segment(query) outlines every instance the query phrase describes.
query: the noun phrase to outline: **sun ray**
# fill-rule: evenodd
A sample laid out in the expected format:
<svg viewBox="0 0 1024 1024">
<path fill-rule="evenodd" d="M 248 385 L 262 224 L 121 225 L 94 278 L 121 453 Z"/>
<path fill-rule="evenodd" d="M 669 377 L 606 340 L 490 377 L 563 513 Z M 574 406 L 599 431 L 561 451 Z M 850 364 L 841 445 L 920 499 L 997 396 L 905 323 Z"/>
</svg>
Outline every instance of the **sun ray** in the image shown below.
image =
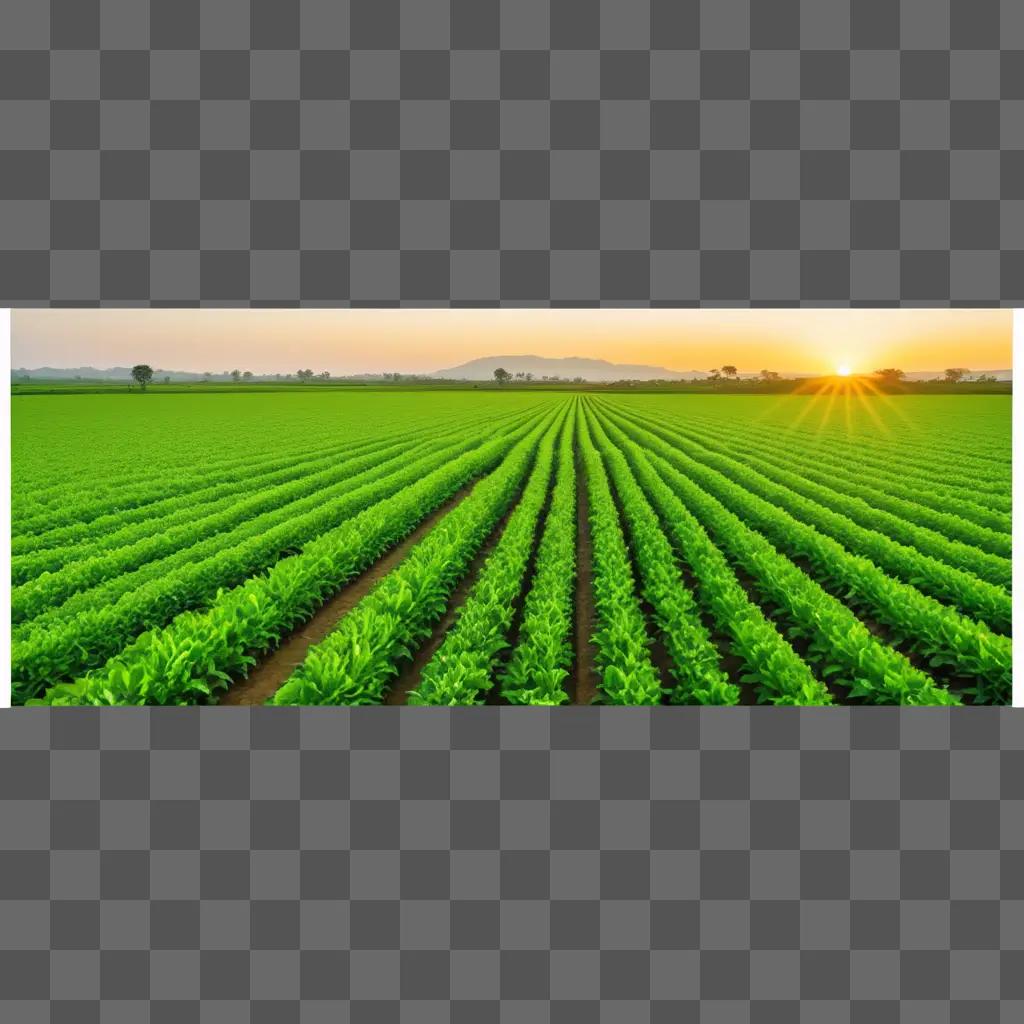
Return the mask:
<svg viewBox="0 0 1024 1024">
<path fill-rule="evenodd" d="M 840 382 L 832 382 L 827 392 L 827 404 L 818 425 L 816 432 L 820 435 L 827 427 L 831 419 L 836 402 L 841 390 L 841 386 Z"/>
<path fill-rule="evenodd" d="M 888 412 L 892 413 L 894 417 L 902 421 L 902 429 L 907 430 L 917 430 L 918 426 L 900 405 L 894 401 L 892 396 L 887 394 L 880 390 L 875 382 L 870 377 L 862 377 L 858 379 L 872 396 L 878 399 Z"/>
</svg>

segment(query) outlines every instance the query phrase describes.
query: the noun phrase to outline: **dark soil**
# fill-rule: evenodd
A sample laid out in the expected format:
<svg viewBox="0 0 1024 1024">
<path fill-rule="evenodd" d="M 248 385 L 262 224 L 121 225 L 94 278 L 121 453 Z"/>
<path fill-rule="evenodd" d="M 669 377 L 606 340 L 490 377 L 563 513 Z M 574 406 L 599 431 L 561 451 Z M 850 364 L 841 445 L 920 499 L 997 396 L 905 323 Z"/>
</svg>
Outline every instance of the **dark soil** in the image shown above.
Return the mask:
<svg viewBox="0 0 1024 1024">
<path fill-rule="evenodd" d="M 336 628 L 339 621 L 389 573 L 402 562 L 416 544 L 449 512 L 464 499 L 472 488 L 470 484 L 421 522 L 412 533 L 361 574 L 347 584 L 304 624 L 287 636 L 278 647 L 255 666 L 246 678 L 238 680 L 220 697 L 219 704 L 242 706 L 263 704 L 290 676 L 294 670 L 305 658 L 309 648 L 321 641 Z"/>
<path fill-rule="evenodd" d="M 548 489 L 535 527 L 531 549 L 523 574 L 521 584 L 513 603 L 513 614 L 507 636 L 508 646 L 499 652 L 492 671 L 492 685 L 486 696 L 486 703 L 490 705 L 507 704 L 501 695 L 500 676 L 519 641 L 525 610 L 526 600 L 531 588 L 536 571 L 538 553 L 546 525 L 557 480 L 558 462 L 552 468 Z"/>
<path fill-rule="evenodd" d="M 589 503 L 582 460 L 577 447 L 576 454 L 577 525 L 575 620 L 574 662 L 567 681 L 572 702 L 576 704 L 592 704 L 597 695 L 598 675 L 595 662 L 595 648 L 590 639 L 596 628 L 596 620 L 593 597 L 592 548 L 589 523 Z"/>
<path fill-rule="evenodd" d="M 466 572 L 451 594 L 444 614 L 435 627 L 431 635 L 416 651 L 411 661 L 407 661 L 391 686 L 385 702 L 390 705 L 404 705 L 407 701 L 408 693 L 419 684 L 421 673 L 443 642 L 449 631 L 455 623 L 460 610 L 486 561 L 501 537 L 508 519 L 516 505 L 514 504 L 501 519 L 471 562 Z"/>
</svg>

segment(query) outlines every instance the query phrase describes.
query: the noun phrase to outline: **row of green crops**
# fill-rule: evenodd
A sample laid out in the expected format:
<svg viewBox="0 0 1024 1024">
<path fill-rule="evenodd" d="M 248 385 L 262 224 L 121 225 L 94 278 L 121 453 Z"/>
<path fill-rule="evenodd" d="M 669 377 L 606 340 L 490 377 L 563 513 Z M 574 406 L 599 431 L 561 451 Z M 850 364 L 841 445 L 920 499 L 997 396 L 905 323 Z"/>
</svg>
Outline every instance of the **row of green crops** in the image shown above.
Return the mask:
<svg viewBox="0 0 1024 1024">
<path fill-rule="evenodd" d="M 998 396 L 887 397 L 549 393 L 510 391 L 213 395 L 19 397 L 14 398 L 13 676 L 15 701 L 73 705 L 213 703 L 258 667 L 267 668 L 240 697 L 278 704 L 563 704 L 593 698 L 607 704 L 946 704 L 1009 701 L 1012 675 L 1009 402 Z M 160 435 L 146 458 L 139 458 L 151 428 L 178 434 L 179 445 Z M 48 450 L 31 451 L 52 412 L 55 434 Z"/>
<path fill-rule="evenodd" d="M 653 616 L 671 661 L 671 672 L 676 684 L 672 697 L 674 703 L 735 704 L 739 698 L 739 689 L 719 666 L 719 654 L 701 620 L 699 607 L 683 577 L 672 548 L 661 527 L 657 515 L 631 473 L 625 456 L 609 442 L 605 429 L 596 416 L 587 418 L 615 486 L 642 583 L 642 593 L 653 609 Z"/>
<path fill-rule="evenodd" d="M 639 600 L 635 592 L 633 574 L 623 533 L 601 456 L 594 446 L 587 416 L 579 419 L 579 442 L 586 474 L 590 535 L 593 554 L 593 588 L 598 627 L 593 639 L 596 646 L 596 662 L 602 678 L 602 691 L 608 702 L 620 704 L 658 704 L 662 695 L 661 679 L 651 660 L 649 649 L 650 642 Z"/>
<path fill-rule="evenodd" d="M 680 427 L 693 427 L 716 436 L 740 436 L 745 444 L 747 440 L 768 442 L 777 451 L 784 452 L 791 465 L 826 465 L 848 479 L 851 475 L 872 484 L 884 484 L 883 489 L 926 503 L 938 501 L 940 510 L 948 504 L 963 508 L 962 514 L 977 515 L 998 529 L 1009 530 L 1009 475 L 1003 472 L 997 482 L 976 482 L 962 465 L 940 466 L 928 461 L 909 461 L 900 454 L 903 443 L 886 434 L 854 447 L 847 440 L 826 436 L 812 436 L 786 429 L 768 427 L 759 419 L 737 422 L 705 417 L 688 416 L 683 420 L 672 419 Z M 616 401 L 617 408 L 658 414 L 659 421 L 663 421 L 660 408 Z"/>
<path fill-rule="evenodd" d="M 539 519 L 546 498 L 554 459 L 555 435 L 549 432 L 540 444 L 536 464 L 516 507 L 464 604 L 460 608 L 457 622 L 423 670 L 418 686 L 408 694 L 408 703 L 418 705 L 452 705 L 477 703 L 491 687 L 498 654 L 508 645 L 508 637 L 532 549 Z M 568 422 L 561 426 L 563 436 L 571 432 Z"/>
<path fill-rule="evenodd" d="M 253 466 L 249 473 L 211 484 L 204 481 L 188 493 L 161 499 L 148 504 L 105 511 L 86 521 L 52 529 L 40 534 L 24 534 L 13 538 L 12 576 L 17 583 L 25 582 L 46 571 L 55 571 L 65 565 L 118 549 L 199 516 L 204 516 L 233 506 L 242 496 L 263 488 L 278 486 L 336 464 L 341 459 L 392 446 L 391 441 L 377 444 L 365 444 L 308 459 L 289 459 L 284 464 L 276 462 L 265 472 L 266 466 Z"/>
<path fill-rule="evenodd" d="M 686 402 L 685 418 L 721 423 L 741 421 L 805 451 L 825 445 L 862 458 L 881 454 L 885 461 L 896 460 L 924 475 L 933 470 L 939 477 L 967 471 L 969 482 L 975 473 L 996 478 L 1009 473 L 1010 459 L 1006 422 L 1010 407 L 1010 397 L 974 397 L 936 396 L 868 397 L 853 392 L 816 396 L 755 397 L 722 403 L 709 396 Z M 652 396 L 639 401 L 622 395 L 621 405 L 643 406 L 677 419 L 680 402 L 669 396 Z"/>
<path fill-rule="evenodd" d="M 675 451 L 676 464 L 692 473 L 700 483 L 723 477 L 784 510 L 796 519 L 837 540 L 849 550 L 866 556 L 881 569 L 916 585 L 919 589 L 987 622 L 999 632 L 1008 629 L 1012 613 L 1012 604 L 1007 591 L 956 567 L 938 560 L 872 529 L 863 527 L 847 516 L 803 495 L 809 490 L 818 497 L 817 485 L 803 483 L 794 473 L 772 474 L 786 483 L 779 483 L 731 458 L 720 456 L 705 445 L 697 444 L 643 419 L 645 431 L 661 440 L 670 442 Z M 870 509 L 866 520 L 871 521 Z"/>
<path fill-rule="evenodd" d="M 350 459 L 391 449 L 398 445 L 435 440 L 439 434 L 437 422 L 416 430 L 388 431 L 387 435 L 341 445 L 336 441 L 325 450 L 312 447 L 286 459 L 256 457 L 226 473 L 210 466 L 200 475 L 193 474 L 152 484 L 133 492 L 131 482 L 122 482 L 111 497 L 78 501 L 73 522 L 55 526 L 71 516 L 72 503 L 62 501 L 60 516 L 45 512 L 41 520 L 48 528 L 38 533 L 21 533 L 12 539 L 12 553 L 20 570 L 18 556 L 63 557 L 62 561 L 82 559 L 88 540 L 101 550 L 117 547 L 139 536 L 128 531 L 167 529 L 190 512 L 196 515 L 206 514 L 228 505 L 256 489 L 276 485 Z M 443 425 L 444 433 L 473 428 L 480 422 L 479 414 Z M 487 417 L 496 423 L 513 418 L 517 414 Z"/>
<path fill-rule="evenodd" d="M 18 482 L 12 495 L 15 528 L 21 511 L 42 503 L 55 507 L 106 497 L 117 508 L 123 491 L 144 485 L 156 493 L 187 493 L 212 475 L 245 470 L 266 461 L 294 461 L 361 443 L 397 438 L 436 427 L 445 396 L 349 392 L 292 393 L 203 395 L 173 394 L 75 396 L 32 396 L 12 400 L 12 478 Z M 545 397 L 532 394 L 501 396 L 467 393 L 460 395 L 457 409 L 442 411 L 442 418 L 500 416 L 543 404 Z"/>
<path fill-rule="evenodd" d="M 165 576 L 182 563 L 198 561 L 224 547 L 235 547 L 249 537 L 269 532 L 273 527 L 344 495 L 367 480 L 376 478 L 385 466 L 395 467 L 436 451 L 455 436 L 465 436 L 464 427 L 435 431 L 433 438 L 393 445 L 351 458 L 336 458 L 324 469 L 309 468 L 300 478 L 278 486 L 264 486 L 251 496 L 239 496 L 224 510 L 208 515 L 182 513 L 175 524 L 164 523 L 159 531 L 132 544 L 119 546 L 105 553 L 72 562 L 56 572 L 47 572 L 12 591 L 12 619 L 15 625 L 50 611 L 51 617 L 66 617 L 69 609 L 60 606 L 70 595 L 85 591 L 108 579 L 119 579 L 101 594 L 87 593 L 77 604 L 114 601 L 126 584 L 134 589 L 140 582 L 140 574 L 130 575 L 137 568 L 147 566 L 143 573 Z"/>
<path fill-rule="evenodd" d="M 539 439 L 544 438 L 528 489 L 535 479 L 542 492 L 550 472 L 555 426 L 548 419 L 512 449 L 502 466 L 475 487 L 473 493 L 434 528 L 401 565 L 364 598 L 328 637 L 309 651 L 305 660 L 275 695 L 274 704 L 359 704 L 379 702 L 401 659 L 410 656 L 416 645 L 429 635 L 432 625 L 444 614 L 449 594 L 466 571 L 472 559 L 517 496 L 535 458 Z"/>
<path fill-rule="evenodd" d="M 523 449 L 522 435 L 529 425 L 464 451 L 451 450 L 441 465 L 428 473 L 416 467 L 403 487 L 307 545 L 302 553 L 280 560 L 266 575 L 253 577 L 243 585 L 219 595 L 206 612 L 184 612 L 165 627 L 142 634 L 131 646 L 104 666 L 69 685 L 48 690 L 46 701 L 59 704 L 188 703 L 208 696 L 254 664 L 255 655 L 274 648 L 291 627 L 306 620 L 332 593 L 410 532 L 418 522 L 476 476 L 489 470 L 514 446 Z"/>
<path fill-rule="evenodd" d="M 906 642 L 926 658 L 931 667 L 949 666 L 972 681 L 978 696 L 1006 700 L 1009 696 L 1011 669 L 1011 643 L 1008 637 L 995 634 L 985 626 L 924 594 L 915 587 L 886 575 L 869 559 L 846 550 L 839 542 L 821 533 L 778 506 L 767 501 L 666 443 L 652 428 L 625 427 L 624 431 L 660 457 L 664 465 L 675 471 L 675 477 L 691 486 L 693 499 L 705 494 L 716 498 L 773 543 L 785 555 L 806 560 L 813 575 L 827 588 L 841 594 L 845 603 L 867 610 L 872 618 L 887 625 L 897 642 Z"/>
<path fill-rule="evenodd" d="M 740 680 L 756 686 L 761 700 L 782 704 L 827 704 L 831 702 L 830 694 L 780 633 L 776 626 L 749 597 L 722 553 L 714 544 L 699 521 L 661 477 L 645 451 L 635 443 L 626 443 L 622 449 L 639 483 L 667 526 L 676 549 L 694 573 L 701 602 L 713 617 L 720 631 L 729 637 L 731 651 L 740 658 L 745 668 Z"/>
<path fill-rule="evenodd" d="M 501 694 L 512 704 L 558 705 L 570 700 L 565 685 L 574 656 L 570 638 L 573 629 L 576 570 L 577 525 L 574 415 L 563 431 L 559 445 L 557 475 L 536 558 L 535 570 L 525 601 L 517 642 L 501 675 Z"/>
<path fill-rule="evenodd" d="M 832 677 L 856 695 L 872 702 L 915 704 L 949 703 L 949 693 L 936 687 L 928 676 L 914 668 L 900 653 L 878 643 L 856 616 L 775 549 L 763 536 L 752 530 L 716 500 L 654 454 L 641 456 L 642 446 L 612 425 L 611 432 L 635 460 L 642 459 L 658 473 L 664 489 L 682 499 L 717 544 L 718 578 L 728 582 L 712 584 L 712 593 L 720 588 L 738 598 L 737 588 L 719 560 L 722 555 L 751 576 L 759 594 L 783 613 L 781 625 L 788 639 L 809 641 L 803 659 L 816 665 L 820 679 Z M 827 703 L 827 695 L 819 684 L 808 689 L 808 681 L 792 671 L 790 657 L 779 659 L 785 670 L 778 673 L 779 664 L 755 672 L 770 701 L 776 695 L 796 703 Z"/>
<path fill-rule="evenodd" d="M 371 440 L 340 447 L 335 443 L 325 451 L 312 450 L 285 458 L 276 455 L 266 460 L 239 462 L 227 468 L 209 467 L 201 474 L 194 472 L 169 480 L 159 477 L 152 479 L 130 478 L 84 495 L 57 495 L 53 501 L 31 513 L 24 512 L 15 516 L 13 528 L 15 542 L 14 553 L 29 552 L 103 532 L 110 523 L 106 516 L 111 515 L 125 522 L 154 517 L 158 512 L 173 511 L 202 504 L 228 494 L 236 493 L 254 478 L 288 469 L 303 470 L 306 465 L 329 462 L 345 454 L 355 454 L 386 445 L 386 441 Z"/>
<path fill-rule="evenodd" d="M 207 606 L 221 588 L 238 585 L 254 572 L 273 564 L 289 551 L 306 549 L 362 511 L 395 494 L 400 494 L 427 475 L 481 444 L 482 434 L 476 433 L 461 441 L 446 445 L 421 458 L 378 467 L 348 485 L 335 500 L 323 505 L 313 502 L 311 510 L 293 518 L 288 518 L 268 531 L 256 531 L 243 543 L 224 549 L 215 540 L 201 543 L 211 549 L 208 557 L 196 562 L 185 552 L 175 573 L 161 573 L 157 562 L 145 566 L 146 584 L 131 589 L 132 576 L 143 576 L 143 569 L 121 578 L 123 591 L 112 603 L 84 607 L 72 617 L 49 624 L 42 615 L 32 622 L 24 636 L 16 635 L 13 645 L 13 680 L 32 691 L 44 683 L 76 677 L 82 671 L 104 662 L 142 631 L 162 625 L 181 610 Z"/>
<path fill-rule="evenodd" d="M 788 451 L 750 431 L 719 426 L 712 430 L 688 423 L 671 423 L 672 433 L 761 470 L 764 475 L 793 487 L 861 521 L 869 516 L 876 528 L 957 566 L 966 559 L 982 578 L 994 577 L 994 581 L 1009 581 L 1010 538 L 1007 532 L 980 525 L 963 515 L 941 510 L 950 508 L 950 500 L 923 487 L 914 488 L 914 501 L 891 493 L 906 484 L 895 476 L 852 474 L 836 463 L 825 464 L 800 452 Z"/>
</svg>

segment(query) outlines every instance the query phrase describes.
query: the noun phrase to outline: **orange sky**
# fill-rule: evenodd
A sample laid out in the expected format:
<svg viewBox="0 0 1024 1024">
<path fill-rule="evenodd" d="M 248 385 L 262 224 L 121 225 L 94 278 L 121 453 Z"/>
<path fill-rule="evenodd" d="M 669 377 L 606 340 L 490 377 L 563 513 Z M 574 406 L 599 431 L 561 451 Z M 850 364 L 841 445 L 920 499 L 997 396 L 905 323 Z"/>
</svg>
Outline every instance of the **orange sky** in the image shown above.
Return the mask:
<svg viewBox="0 0 1024 1024">
<path fill-rule="evenodd" d="M 393 309 L 379 310 L 117 309 L 79 310 L 13 309 L 11 366 L 23 367 L 91 365 L 100 368 L 144 362 L 161 369 L 217 372 L 237 368 L 260 373 L 293 372 L 302 366 L 339 374 L 387 371 L 424 372 L 447 368 L 480 356 L 522 354 L 596 357 L 611 361 L 657 365 L 684 372 L 735 364 L 742 373 L 764 369 L 800 373 L 832 373 L 842 364 L 854 372 L 870 372 L 882 365 L 910 371 L 939 371 L 953 365 L 977 371 L 1011 368 L 1012 310 L 889 309 L 885 310 L 816 309 L 562 310 L 536 309 Z"/>
</svg>

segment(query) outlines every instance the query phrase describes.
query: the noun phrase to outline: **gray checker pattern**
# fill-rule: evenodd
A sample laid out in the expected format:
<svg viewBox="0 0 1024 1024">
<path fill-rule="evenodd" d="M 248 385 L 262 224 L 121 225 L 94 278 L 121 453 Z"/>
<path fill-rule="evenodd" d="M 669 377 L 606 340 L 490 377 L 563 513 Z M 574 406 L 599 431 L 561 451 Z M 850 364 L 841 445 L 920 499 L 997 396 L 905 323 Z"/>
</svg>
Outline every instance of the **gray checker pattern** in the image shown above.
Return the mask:
<svg viewBox="0 0 1024 1024">
<path fill-rule="evenodd" d="M 0 1019 L 21 1024 L 380 1023 L 706 1024 L 1008 1024 L 1024 1019 L 1024 715 L 1011 709 L 515 709 L 21 709 L 0 714 Z"/>
<path fill-rule="evenodd" d="M 1024 3 L 1014 0 L 561 0 L 5 0 L 0 12 L 0 301 L 10 304 L 207 305 L 990 305 L 1024 303 Z"/>
</svg>

